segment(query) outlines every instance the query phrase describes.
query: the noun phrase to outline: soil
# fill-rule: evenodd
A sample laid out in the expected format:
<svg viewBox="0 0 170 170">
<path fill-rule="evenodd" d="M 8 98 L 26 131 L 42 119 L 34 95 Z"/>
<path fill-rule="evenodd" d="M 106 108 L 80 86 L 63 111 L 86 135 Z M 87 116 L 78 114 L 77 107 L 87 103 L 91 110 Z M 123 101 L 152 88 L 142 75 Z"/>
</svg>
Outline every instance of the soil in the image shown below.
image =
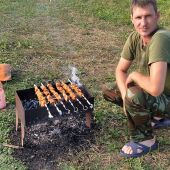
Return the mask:
<svg viewBox="0 0 170 170">
<path fill-rule="evenodd" d="M 72 16 L 74 19 L 73 23 L 70 23 L 70 19 L 63 18 L 65 14 L 60 13 L 61 17 L 39 16 L 29 21 L 29 26 L 32 31 L 31 33 L 21 35 L 21 34 L 17 28 L 18 34 L 22 37 L 30 39 L 33 41 L 33 47 L 23 50 L 21 64 L 17 75 L 18 79 L 23 76 L 34 75 L 36 72 L 37 77 L 28 79 L 30 84 L 37 83 L 39 79 L 47 80 L 55 78 L 61 79 L 67 77 L 68 77 L 68 65 L 78 67 L 79 72 L 81 79 L 97 99 L 96 95 L 101 95 L 100 86 L 107 80 L 113 79 L 114 69 L 116 64 L 115 60 L 119 57 L 120 47 L 122 44 L 117 35 L 117 28 L 114 28 L 106 22 L 102 22 L 90 17 L 85 17 L 81 18 L 79 14 L 69 11 L 67 16 Z M 85 126 L 84 117 L 69 115 L 61 118 L 57 118 L 50 120 L 41 121 L 34 125 L 25 128 L 25 132 L 24 149 L 15 149 L 13 153 L 14 158 L 24 163 L 29 170 L 55 170 L 60 169 L 60 163 L 72 160 L 81 151 L 88 151 L 95 143 L 96 136 L 99 130 L 98 126 L 93 121 L 91 129 L 90 129 Z M 15 133 L 15 127 L 11 134 L 11 143 L 15 145 L 20 145 L 20 129 Z M 39 1 L 41 5 L 47 6 L 50 4 Z M 89 27 L 82 27 L 82 23 L 87 24 Z M 37 48 L 36 44 L 37 40 L 40 44 Z M 124 30 L 118 30 L 123 33 L 124 33 Z"/>
<path fill-rule="evenodd" d="M 98 129 L 96 125 L 93 120 L 91 128 L 86 127 L 84 118 L 81 113 L 76 115 L 70 114 L 71 115 L 66 115 L 59 118 L 57 117 L 39 122 L 35 124 L 25 128 L 24 148 L 20 149 L 14 149 L 13 156 L 17 159 L 21 161 L 31 170 L 40 170 L 44 169 L 48 170 L 59 169 L 59 164 L 61 160 L 68 160 L 75 156 L 78 153 L 83 150 L 88 150 L 91 146 L 91 145 L 95 143 L 95 134 Z M 19 145 L 20 137 L 19 128 L 18 132 L 14 131 L 11 134 L 11 142 L 16 145 Z"/>
<path fill-rule="evenodd" d="M 23 6 L 17 11 L 10 7 L 13 12 L 4 12 L 7 17 L 4 28 L 1 30 L 2 42 L 7 40 L 11 41 L 10 36 L 14 39 L 14 43 L 7 44 L 7 53 L 2 54 L 3 61 L 11 61 L 14 67 L 13 74 L 13 81 L 9 84 L 7 97 L 9 98 L 10 108 L 15 114 L 14 97 L 14 90 L 30 87 L 43 81 L 55 79 L 66 80 L 70 77 L 70 72 L 69 65 L 76 67 L 81 81 L 92 93 L 95 98 L 95 107 L 94 112 L 98 121 L 103 120 L 103 126 L 101 130 L 94 122 L 89 130 L 85 125 L 83 117 L 70 115 L 50 120 L 44 120 L 25 128 L 24 149 L 14 149 L 13 154 L 14 158 L 24 163 L 29 170 L 92 169 L 132 169 L 139 168 L 153 169 L 156 167 L 159 169 L 169 169 L 169 161 L 170 153 L 168 144 L 170 140 L 166 129 L 161 135 L 159 130 L 158 133 L 165 152 L 155 152 L 152 157 L 150 153 L 140 160 L 123 160 L 117 156 L 120 149 L 127 139 L 127 130 L 125 126 L 126 119 L 120 114 L 122 110 L 119 111 L 115 106 L 111 106 L 104 101 L 100 87 L 105 83 L 115 81 L 114 72 L 118 61 L 120 57 L 120 53 L 127 36 L 131 31 L 131 27 L 123 25 L 100 20 L 92 16 L 86 16 L 84 11 L 77 12 L 68 7 L 60 7 L 60 3 L 62 4 L 63 0 L 37 0 L 33 7 L 30 6 L 31 1 L 26 5 L 28 9 Z M 9 138 L 12 145 L 20 145 L 20 128 L 17 133 L 14 127 Z M 29 17 L 35 9 L 36 13 L 35 17 Z M 67 165 L 71 168 L 61 168 L 63 165 Z M 25 13 L 29 12 L 31 13 L 21 15 L 22 9 Z M 3 33 L 6 35 L 3 40 Z M 17 4 L 16 1 L 11 4 Z"/>
</svg>

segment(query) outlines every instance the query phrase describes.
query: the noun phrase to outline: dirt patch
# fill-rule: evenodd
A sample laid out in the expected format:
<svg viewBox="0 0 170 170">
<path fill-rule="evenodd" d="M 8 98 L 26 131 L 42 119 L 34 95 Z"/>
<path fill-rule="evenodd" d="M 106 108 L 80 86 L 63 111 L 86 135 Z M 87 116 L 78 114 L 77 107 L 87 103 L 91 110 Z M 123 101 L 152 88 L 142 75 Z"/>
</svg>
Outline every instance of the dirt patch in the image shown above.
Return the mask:
<svg viewBox="0 0 170 170">
<path fill-rule="evenodd" d="M 108 79 L 113 79 L 114 71 L 116 64 L 116 57 L 119 57 L 120 47 L 119 45 L 123 45 L 119 41 L 116 28 L 114 31 L 106 22 L 102 24 L 92 18 L 83 18 L 85 19 L 77 18 L 80 14 L 71 13 L 72 19 L 74 18 L 74 21 L 70 22 L 61 18 L 48 16 L 44 15 L 35 17 L 34 19 L 29 20 L 28 29 L 22 34 L 23 28 L 14 30 L 19 34 L 20 41 L 25 43 L 30 39 L 30 47 L 21 49 L 20 54 L 21 58 L 17 68 L 23 75 L 23 79 L 28 77 L 28 83 L 33 84 L 39 81 L 57 78 L 62 79 L 68 76 L 67 73 L 67 69 L 69 65 L 75 66 L 80 72 L 80 79 L 89 87 L 93 90 L 93 94 L 100 95 L 100 91 L 99 86 Z M 88 160 L 95 162 L 95 158 L 102 149 L 98 146 L 94 147 L 96 140 L 96 136 L 98 132 L 98 127 L 94 123 L 91 129 L 86 128 L 82 119 L 82 117 L 64 117 L 61 119 L 55 119 L 51 121 L 43 121 L 33 126 L 26 128 L 26 133 L 24 149 L 15 149 L 13 153 L 14 157 L 22 162 L 31 170 L 48 170 L 59 169 L 60 161 L 64 162 L 75 161 L 76 165 L 83 164 L 85 161 L 88 165 Z M 11 136 L 11 143 L 14 144 L 19 145 L 20 130 L 17 134 L 13 129 Z M 81 158 L 75 156 L 81 152 L 86 154 L 86 159 L 83 154 Z M 21 21 L 21 26 L 26 24 L 23 19 L 23 23 Z M 99 147 L 95 153 L 93 149 Z M 37 77 L 32 78 L 35 73 Z M 83 25 L 87 25 L 89 27 L 84 27 Z M 44 10 L 48 8 L 40 8 Z M 101 107 L 101 101 L 99 105 Z"/>
<path fill-rule="evenodd" d="M 46 169 L 48 170 L 59 169 L 59 160 L 69 160 L 82 150 L 86 150 L 90 149 L 91 145 L 95 143 L 95 134 L 97 131 L 97 126 L 93 120 L 92 126 L 90 129 L 86 127 L 85 122 L 81 114 L 65 116 L 59 118 L 55 118 L 41 121 L 36 124 L 26 128 L 26 133 L 24 145 L 24 149 L 14 149 L 13 156 L 17 159 L 21 161 L 31 170 L 40 170 Z M 18 131 L 18 135 L 14 130 L 11 135 L 11 140 L 13 144 L 19 145 L 19 137 L 20 133 Z"/>
</svg>

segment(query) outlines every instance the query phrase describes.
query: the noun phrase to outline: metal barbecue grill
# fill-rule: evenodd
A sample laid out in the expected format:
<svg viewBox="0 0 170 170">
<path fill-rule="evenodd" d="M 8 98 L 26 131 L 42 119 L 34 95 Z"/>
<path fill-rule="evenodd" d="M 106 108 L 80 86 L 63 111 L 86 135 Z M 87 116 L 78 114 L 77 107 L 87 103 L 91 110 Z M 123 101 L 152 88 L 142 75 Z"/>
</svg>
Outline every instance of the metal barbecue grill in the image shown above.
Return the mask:
<svg viewBox="0 0 170 170">
<path fill-rule="evenodd" d="M 91 124 L 91 118 L 94 107 L 94 97 L 92 97 L 85 87 L 85 86 L 78 87 L 82 94 L 81 96 L 76 93 L 76 91 L 71 88 L 73 84 L 77 86 L 75 83 L 70 81 L 66 83 L 63 83 L 73 92 L 75 96 L 74 100 L 71 98 L 66 89 L 65 93 L 68 97 L 67 101 L 64 97 L 64 92 L 63 94 L 58 90 L 56 86 L 56 82 L 51 81 L 51 82 L 40 84 L 42 85 L 34 85 L 34 88 L 27 89 L 21 90 L 16 91 L 16 130 L 18 130 L 18 124 L 20 121 L 21 125 L 21 145 L 23 146 L 24 142 L 25 130 L 25 126 L 30 126 L 37 123 L 42 120 L 47 121 L 50 119 L 54 119 L 57 117 L 62 117 L 71 115 L 82 114 L 85 118 L 87 127 L 90 128 Z M 46 99 L 46 103 L 42 106 L 41 107 L 39 99 L 35 92 L 35 88 L 39 88 L 38 89 Z M 49 83 L 53 88 L 53 90 L 61 96 L 61 100 L 57 100 L 55 97 L 54 93 L 53 94 L 51 90 L 50 92 Z M 56 102 L 49 102 L 49 96 L 47 97 L 43 92 L 42 88 L 46 88 L 48 91 L 48 95 L 50 95 L 50 99 Z M 61 82 L 58 83 L 62 84 Z"/>
</svg>

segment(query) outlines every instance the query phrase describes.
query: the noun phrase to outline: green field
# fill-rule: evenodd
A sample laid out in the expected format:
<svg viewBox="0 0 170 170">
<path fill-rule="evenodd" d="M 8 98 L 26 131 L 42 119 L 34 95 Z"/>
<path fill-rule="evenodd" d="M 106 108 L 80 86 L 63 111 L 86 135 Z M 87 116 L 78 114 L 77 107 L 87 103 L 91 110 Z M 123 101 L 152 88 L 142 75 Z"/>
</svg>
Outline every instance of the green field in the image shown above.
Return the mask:
<svg viewBox="0 0 170 170">
<path fill-rule="evenodd" d="M 137 159 L 124 159 L 119 156 L 119 152 L 124 143 L 128 141 L 126 123 L 126 118 L 120 108 L 112 104 L 105 101 L 102 96 L 101 85 L 107 82 L 113 82 L 115 78 L 114 72 L 124 43 L 128 35 L 133 29 L 130 19 L 129 8 L 129 0 L 118 1 L 114 0 L 36 0 L 0 0 L 0 63 L 8 63 L 12 65 L 12 80 L 5 83 L 4 87 L 6 95 L 6 99 L 9 104 L 5 111 L 0 111 L 0 144 L 5 143 L 10 143 L 10 133 L 14 127 L 15 123 L 15 94 L 16 90 L 29 88 L 33 87 L 34 83 L 38 84 L 43 81 L 55 79 L 67 80 L 70 75 L 69 65 L 74 66 L 79 70 L 78 75 L 81 81 L 91 92 L 95 98 L 95 109 L 94 111 L 97 123 L 101 125 L 101 129 L 96 136 L 96 143 L 92 145 L 89 150 L 79 152 L 75 155 L 70 155 L 70 159 L 61 159 L 55 169 L 74 170 L 134 170 L 166 170 L 170 169 L 170 129 L 162 130 L 156 130 L 155 134 L 160 142 L 160 146 L 159 150 Z M 13 149 L 6 147 L 0 146 L 0 170 L 22 170 L 27 169 L 26 165 L 22 162 L 12 157 Z M 170 1 L 166 0 L 159 0 L 158 5 L 160 10 L 161 16 L 160 24 L 170 30 Z"/>
</svg>

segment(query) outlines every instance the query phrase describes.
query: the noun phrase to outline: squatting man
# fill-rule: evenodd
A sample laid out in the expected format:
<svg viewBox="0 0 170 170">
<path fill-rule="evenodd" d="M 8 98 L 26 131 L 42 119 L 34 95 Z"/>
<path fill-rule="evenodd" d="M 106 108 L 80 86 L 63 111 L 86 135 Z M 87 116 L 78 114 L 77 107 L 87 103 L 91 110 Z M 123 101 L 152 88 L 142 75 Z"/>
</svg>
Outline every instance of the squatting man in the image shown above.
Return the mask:
<svg viewBox="0 0 170 170">
<path fill-rule="evenodd" d="M 170 126 L 170 109 L 170 31 L 163 29 L 158 26 L 160 15 L 157 9 L 157 5 L 156 0 L 132 0 L 131 5 L 131 20 L 135 30 L 131 33 L 126 41 L 122 51 L 121 56 L 116 69 L 116 83 L 121 95 L 120 95 L 123 102 L 124 111 L 127 117 L 130 141 L 123 146 L 119 154 L 124 157 L 139 157 L 149 152 L 158 148 L 158 142 L 153 134 L 153 129 L 157 128 Z M 106 99 L 110 97 L 113 102 L 117 100 L 114 97 L 114 89 L 106 89 L 102 91 Z M 136 69 L 129 74 L 129 69 L 133 62 L 136 61 Z"/>
</svg>

